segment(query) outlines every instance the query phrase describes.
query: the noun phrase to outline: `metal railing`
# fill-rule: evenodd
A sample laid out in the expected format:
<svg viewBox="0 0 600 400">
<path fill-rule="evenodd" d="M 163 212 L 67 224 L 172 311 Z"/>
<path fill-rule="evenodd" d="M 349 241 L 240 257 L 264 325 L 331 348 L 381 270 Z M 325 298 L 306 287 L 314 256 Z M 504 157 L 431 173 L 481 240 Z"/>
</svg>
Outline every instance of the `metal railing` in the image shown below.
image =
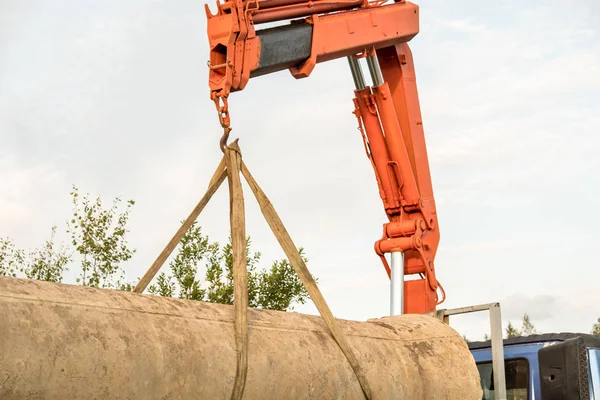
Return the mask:
<svg viewBox="0 0 600 400">
<path fill-rule="evenodd" d="M 506 386 L 504 356 L 503 337 L 500 303 L 489 303 L 483 304 L 451 309 L 441 309 L 431 314 L 445 323 L 449 325 L 450 316 L 483 311 L 489 311 L 491 338 L 492 363 L 493 369 L 495 393 L 495 400 L 507 400 Z"/>
</svg>

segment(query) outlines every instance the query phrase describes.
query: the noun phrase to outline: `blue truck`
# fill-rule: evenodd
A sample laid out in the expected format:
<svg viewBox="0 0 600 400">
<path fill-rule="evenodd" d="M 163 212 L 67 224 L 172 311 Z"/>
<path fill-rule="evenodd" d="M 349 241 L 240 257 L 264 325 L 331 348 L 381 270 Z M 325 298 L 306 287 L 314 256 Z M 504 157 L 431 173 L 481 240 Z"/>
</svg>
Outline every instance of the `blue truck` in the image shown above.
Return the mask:
<svg viewBox="0 0 600 400">
<path fill-rule="evenodd" d="M 503 339 L 506 399 L 510 400 L 583 399 L 600 400 L 600 337 L 579 333 L 549 333 L 545 334 Z M 478 368 L 483 392 L 483 399 L 495 399 L 494 377 L 491 340 L 481 342 L 472 342 L 468 344 Z M 579 354 L 582 349 L 586 354 Z"/>
<path fill-rule="evenodd" d="M 448 310 L 438 310 L 436 316 L 448 323 L 451 315 L 490 310 L 491 340 L 467 343 L 479 371 L 484 400 L 600 400 L 600 337 L 582 333 L 549 333 L 503 339 L 500 309 L 499 302 Z"/>
</svg>

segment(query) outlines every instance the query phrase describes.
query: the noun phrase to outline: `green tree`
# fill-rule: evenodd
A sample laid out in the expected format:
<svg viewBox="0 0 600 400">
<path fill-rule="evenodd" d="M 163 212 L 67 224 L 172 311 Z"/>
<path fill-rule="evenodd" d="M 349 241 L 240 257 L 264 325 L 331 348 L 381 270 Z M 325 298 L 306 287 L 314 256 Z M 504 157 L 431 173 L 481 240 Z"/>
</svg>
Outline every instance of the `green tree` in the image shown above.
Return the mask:
<svg viewBox="0 0 600 400">
<path fill-rule="evenodd" d="M 65 271 L 72 270 L 77 274 L 77 283 L 87 286 L 123 290 L 132 290 L 133 285 L 125 281 L 124 263 L 132 258 L 136 250 L 131 248 L 127 241 L 129 214 L 135 202 L 129 199 L 122 208 L 121 199 L 116 197 L 110 207 L 105 207 L 99 195 L 93 200 L 88 194 L 81 196 L 77 187 L 70 192 L 73 208 L 73 216 L 67 223 L 67 232 L 70 236 L 69 248 L 57 245 L 55 238 L 57 227 L 52 227 L 52 237 L 40 248 L 27 252 L 16 248 L 12 240 L 0 238 L 0 276 L 23 276 L 32 279 L 56 282 L 62 282 Z M 169 263 L 169 274 L 163 272 L 158 275 L 155 283 L 148 289 L 152 293 L 162 296 L 227 304 L 233 304 L 233 261 L 231 239 L 223 246 L 216 242 L 211 242 L 195 222 L 179 243 L 175 255 Z M 278 310 L 292 310 L 294 304 L 307 302 L 308 294 L 295 272 L 287 260 L 275 260 L 269 268 L 258 269 L 262 254 L 251 251 L 251 240 L 247 238 L 248 295 L 250 307 Z M 308 261 L 300 248 L 304 261 Z"/>
<path fill-rule="evenodd" d="M 507 337 L 526 336 L 539 333 L 527 313 L 525 313 L 522 320 L 522 326 L 520 330 L 513 325 L 511 321 L 509 321 L 505 332 Z"/>
<path fill-rule="evenodd" d="M 157 277 L 156 283 L 149 287 L 149 292 L 163 296 L 205 301 L 224 304 L 233 304 L 233 260 L 231 239 L 223 246 L 216 242 L 211 242 L 208 237 L 202 233 L 201 227 L 195 222 L 180 241 L 176 254 L 169 264 L 170 275 L 162 271 Z M 250 307 L 284 311 L 293 309 L 295 303 L 305 304 L 308 294 L 297 275 L 287 260 L 277 260 L 272 263 L 271 268 L 258 270 L 261 254 L 251 250 L 251 240 L 247 237 L 247 269 L 248 299 Z M 205 280 L 199 279 L 200 269 L 205 269 Z M 308 261 L 300 249 L 306 263 Z"/>
<path fill-rule="evenodd" d="M 287 259 L 274 261 L 270 269 L 261 271 L 258 277 L 258 285 L 256 305 L 262 308 L 276 310 L 293 310 L 293 304 L 296 303 L 304 304 L 308 298 L 308 294 L 301 281 Z M 309 262 L 304 253 L 304 249 L 300 248 L 299 251 L 305 263 Z"/>
<path fill-rule="evenodd" d="M 22 273 L 24 256 L 22 250 L 17 249 L 12 240 L 8 238 L 0 238 L 0 276 L 7 276 L 16 277 L 20 271 Z"/>
<path fill-rule="evenodd" d="M 486 333 L 485 335 L 484 333 L 484 341 L 486 341 L 490 340 L 490 336 Z"/>
<path fill-rule="evenodd" d="M 523 317 L 522 328 L 522 333 L 520 333 L 524 336 L 527 336 L 538 333 L 535 327 L 531 321 L 529 316 L 526 312 Z"/>
<path fill-rule="evenodd" d="M 69 222 L 67 231 L 71 236 L 72 244 L 79 257 L 81 272 L 78 282 L 85 286 L 109 288 L 129 289 L 130 285 L 122 283 L 125 274 L 121 264 L 131 258 L 136 250 L 129 247 L 126 238 L 130 208 L 135 204 L 133 200 L 126 201 L 125 210 L 119 210 L 120 198 L 114 198 L 111 208 L 104 208 L 101 198 L 97 196 L 95 200 L 91 200 L 88 194 L 82 197 L 79 193 L 78 188 L 74 186 L 71 193 L 73 208 L 73 216 Z"/>
<path fill-rule="evenodd" d="M 22 254 L 19 257 L 22 267 L 22 272 L 24 272 L 27 278 L 55 282 L 61 282 L 63 278 L 63 273 L 68 269 L 67 264 L 72 260 L 72 256 L 68 254 L 67 249 L 63 246 L 57 249 L 55 243 L 56 225 L 52 229 L 52 235 L 50 240 L 46 242 L 44 246 L 30 252 L 26 259 Z"/>
<path fill-rule="evenodd" d="M 29 251 L 28 253 L 21 249 L 17 249 L 12 240 L 8 238 L 0 239 L 0 276 L 21 277 L 32 279 L 56 282 L 61 282 L 63 272 L 67 270 L 66 266 L 71 258 L 64 246 L 57 249 L 54 240 L 56 230 L 53 226 L 51 239 L 47 241 L 44 246 Z"/>
<path fill-rule="evenodd" d="M 596 323 L 594 324 L 592 329 L 591 334 L 595 336 L 600 336 L 600 318 L 598 318 Z"/>
<path fill-rule="evenodd" d="M 520 336 L 522 335 L 520 331 L 516 328 L 513 326 L 511 321 L 509 321 L 506 330 L 506 334 L 507 338 L 515 337 Z"/>
</svg>

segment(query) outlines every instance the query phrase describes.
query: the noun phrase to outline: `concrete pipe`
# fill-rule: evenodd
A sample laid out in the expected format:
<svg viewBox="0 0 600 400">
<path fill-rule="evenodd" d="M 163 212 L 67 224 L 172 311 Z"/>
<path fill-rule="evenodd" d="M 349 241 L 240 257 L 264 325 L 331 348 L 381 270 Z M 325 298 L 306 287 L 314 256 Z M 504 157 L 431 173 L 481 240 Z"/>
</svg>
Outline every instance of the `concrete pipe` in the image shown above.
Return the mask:
<svg viewBox="0 0 600 400">
<path fill-rule="evenodd" d="M 0 278 L 0 399 L 71 399 L 209 399 L 230 399 L 236 368 L 233 311 L 232 306 L 13 278 Z M 419 315 L 405 315 L 370 320 L 366 322 L 338 320 L 367 375 L 375 399 L 482 399 L 479 378 L 475 363 L 462 337 L 450 327 L 431 317 Z M 249 310 L 249 366 L 244 399 L 364 399 L 360 386 L 350 366 L 320 317 L 262 310 Z"/>
</svg>

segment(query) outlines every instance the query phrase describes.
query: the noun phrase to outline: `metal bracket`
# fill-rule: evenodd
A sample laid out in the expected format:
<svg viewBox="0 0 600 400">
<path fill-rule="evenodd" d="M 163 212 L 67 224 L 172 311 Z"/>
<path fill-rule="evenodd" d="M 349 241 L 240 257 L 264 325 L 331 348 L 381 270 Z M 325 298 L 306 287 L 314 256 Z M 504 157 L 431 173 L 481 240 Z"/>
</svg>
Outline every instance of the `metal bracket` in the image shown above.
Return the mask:
<svg viewBox="0 0 600 400">
<path fill-rule="evenodd" d="M 495 400 L 507 400 L 506 387 L 503 339 L 503 334 L 500 303 L 489 303 L 452 309 L 440 309 L 428 314 L 436 318 L 449 325 L 451 315 L 455 315 L 464 314 L 482 311 L 489 311 L 491 333 L 492 359 L 494 379 L 495 395 Z"/>
</svg>

